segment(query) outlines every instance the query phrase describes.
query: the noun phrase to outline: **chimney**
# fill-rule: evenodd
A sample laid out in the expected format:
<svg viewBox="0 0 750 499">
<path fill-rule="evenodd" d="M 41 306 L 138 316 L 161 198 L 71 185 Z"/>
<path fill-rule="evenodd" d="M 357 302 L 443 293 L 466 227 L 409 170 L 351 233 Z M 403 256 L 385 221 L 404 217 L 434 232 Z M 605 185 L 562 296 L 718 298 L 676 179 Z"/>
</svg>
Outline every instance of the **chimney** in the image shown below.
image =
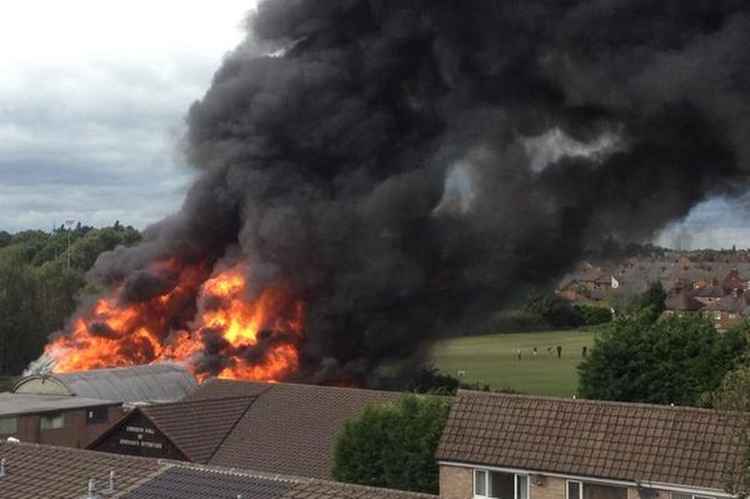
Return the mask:
<svg viewBox="0 0 750 499">
<path fill-rule="evenodd" d="M 6 475 L 6 460 L 7 459 L 3 458 L 1 459 L 0 460 L 0 479 L 4 478 Z"/>
</svg>

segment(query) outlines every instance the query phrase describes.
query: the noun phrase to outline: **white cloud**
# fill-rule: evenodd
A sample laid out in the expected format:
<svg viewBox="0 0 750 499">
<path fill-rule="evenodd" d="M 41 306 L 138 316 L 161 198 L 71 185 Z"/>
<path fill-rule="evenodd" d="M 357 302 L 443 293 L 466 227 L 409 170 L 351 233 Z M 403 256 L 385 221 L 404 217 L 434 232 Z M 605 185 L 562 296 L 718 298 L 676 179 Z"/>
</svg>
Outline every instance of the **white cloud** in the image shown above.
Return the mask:
<svg viewBox="0 0 750 499">
<path fill-rule="evenodd" d="M 4 4 L 0 24 L 0 65 L 5 69 L 0 76 L 0 229 L 47 228 L 54 222 L 68 217 L 90 224 L 108 224 L 119 218 L 123 223 L 145 226 L 178 209 L 192 173 L 175 159 L 175 144 L 184 127 L 184 116 L 190 103 L 202 96 L 226 52 L 234 48 L 245 36 L 241 27 L 246 13 L 255 6 L 255 0 L 223 0 L 219 3 L 133 0 L 126 2 L 29 0 Z"/>
</svg>

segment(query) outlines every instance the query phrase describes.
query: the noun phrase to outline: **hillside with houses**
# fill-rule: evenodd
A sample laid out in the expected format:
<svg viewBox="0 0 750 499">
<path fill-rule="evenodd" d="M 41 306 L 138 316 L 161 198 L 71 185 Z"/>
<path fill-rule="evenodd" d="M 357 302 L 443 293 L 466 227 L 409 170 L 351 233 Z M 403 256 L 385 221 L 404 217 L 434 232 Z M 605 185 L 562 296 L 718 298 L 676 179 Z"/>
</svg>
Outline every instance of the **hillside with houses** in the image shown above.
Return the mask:
<svg viewBox="0 0 750 499">
<path fill-rule="evenodd" d="M 680 316 L 688 314 L 699 315 L 711 320 L 718 330 L 725 330 L 750 317 L 750 255 L 749 251 L 703 251 L 683 252 L 659 249 L 647 254 L 616 259 L 584 261 L 578 264 L 574 271 L 564 276 L 556 285 L 556 293 L 567 301 L 613 307 L 634 295 L 641 293 L 654 283 L 660 283 L 667 293 L 665 314 Z"/>
</svg>

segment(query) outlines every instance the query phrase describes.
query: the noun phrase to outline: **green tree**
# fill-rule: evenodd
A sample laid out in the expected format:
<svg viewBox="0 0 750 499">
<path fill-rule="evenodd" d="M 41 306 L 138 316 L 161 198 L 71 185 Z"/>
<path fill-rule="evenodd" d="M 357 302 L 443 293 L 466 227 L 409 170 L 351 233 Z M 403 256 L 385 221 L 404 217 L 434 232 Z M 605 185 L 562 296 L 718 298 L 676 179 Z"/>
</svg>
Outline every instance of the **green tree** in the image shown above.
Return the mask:
<svg viewBox="0 0 750 499">
<path fill-rule="evenodd" d="M 6 246 L 10 243 L 12 239 L 12 235 L 9 233 L 5 231 L 0 231 L 0 248 Z"/>
<path fill-rule="evenodd" d="M 549 293 L 543 294 L 532 294 L 525 305 L 525 311 L 540 317 L 549 325 L 555 327 L 577 327 L 584 324 L 584 320 L 578 311 L 572 304 L 556 295 Z"/>
<path fill-rule="evenodd" d="M 584 324 L 590 326 L 598 325 L 611 322 L 612 318 L 612 313 L 608 308 L 582 304 L 574 305 L 575 309 L 581 317 Z"/>
<path fill-rule="evenodd" d="M 640 314 L 616 320 L 597 337 L 590 356 L 579 365 L 579 393 L 585 398 L 662 404 L 697 405 L 702 401 L 702 395 L 717 388 L 726 372 L 736 367 L 748 346 L 745 334 L 738 329 L 719 335 L 709 321 L 697 317 L 674 318 L 654 322 L 650 307 Z"/>
<path fill-rule="evenodd" d="M 644 308 L 651 307 L 656 315 L 660 315 L 666 308 L 665 301 L 666 303 L 667 294 L 659 280 L 650 284 L 648 288 L 640 297 L 638 305 L 643 309 Z"/>
<path fill-rule="evenodd" d="M 727 428 L 731 428 L 740 445 L 746 449 L 743 463 L 734 469 L 724 470 L 725 490 L 739 497 L 748 497 L 750 493 L 750 415 L 750 365 L 746 358 L 743 365 L 727 373 L 722 381 L 721 385 L 714 391 L 706 395 L 706 403 L 721 413 Z"/>
<path fill-rule="evenodd" d="M 84 277 L 101 253 L 114 249 L 118 246 L 134 244 L 140 240 L 140 234 L 130 226 L 126 227 L 96 229 L 79 224 L 73 231 L 62 226 L 49 233 L 41 231 L 26 231 L 6 237 L 0 232 L 0 315 L 0 374 L 17 374 L 40 355 L 50 333 L 61 329 L 76 307 L 76 299 L 86 283 Z M 67 253 L 70 241 L 70 269 L 67 264 Z"/>
<path fill-rule="evenodd" d="M 370 406 L 359 416 L 346 424 L 335 445 L 333 475 L 336 480 L 364 485 L 437 494 L 438 490 L 438 467 L 434 457 L 449 411 L 449 400 L 439 397 L 407 395 L 397 402 Z"/>
</svg>

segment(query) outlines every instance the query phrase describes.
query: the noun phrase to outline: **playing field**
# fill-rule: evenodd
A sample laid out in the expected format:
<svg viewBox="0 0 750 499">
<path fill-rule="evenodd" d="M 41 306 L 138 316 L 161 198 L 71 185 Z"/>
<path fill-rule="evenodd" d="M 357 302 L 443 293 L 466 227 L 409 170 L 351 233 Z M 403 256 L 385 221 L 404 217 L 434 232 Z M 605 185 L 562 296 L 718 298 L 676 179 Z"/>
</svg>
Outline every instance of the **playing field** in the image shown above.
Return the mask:
<svg viewBox="0 0 750 499">
<path fill-rule="evenodd" d="M 439 342 L 433 349 L 433 361 L 440 370 L 457 377 L 460 371 L 466 373 L 459 378 L 466 383 L 475 383 L 488 384 L 494 388 L 508 387 L 523 393 L 548 395 L 571 396 L 577 391 L 577 374 L 576 367 L 582 358 L 582 347 L 587 346 L 590 352 L 594 334 L 590 331 L 574 330 L 477 336 L 451 339 Z M 562 358 L 558 359 L 556 349 L 558 345 L 562 346 Z M 521 360 L 518 359 L 517 349 L 521 349 Z M 538 354 L 532 354 L 535 346 Z"/>
</svg>

